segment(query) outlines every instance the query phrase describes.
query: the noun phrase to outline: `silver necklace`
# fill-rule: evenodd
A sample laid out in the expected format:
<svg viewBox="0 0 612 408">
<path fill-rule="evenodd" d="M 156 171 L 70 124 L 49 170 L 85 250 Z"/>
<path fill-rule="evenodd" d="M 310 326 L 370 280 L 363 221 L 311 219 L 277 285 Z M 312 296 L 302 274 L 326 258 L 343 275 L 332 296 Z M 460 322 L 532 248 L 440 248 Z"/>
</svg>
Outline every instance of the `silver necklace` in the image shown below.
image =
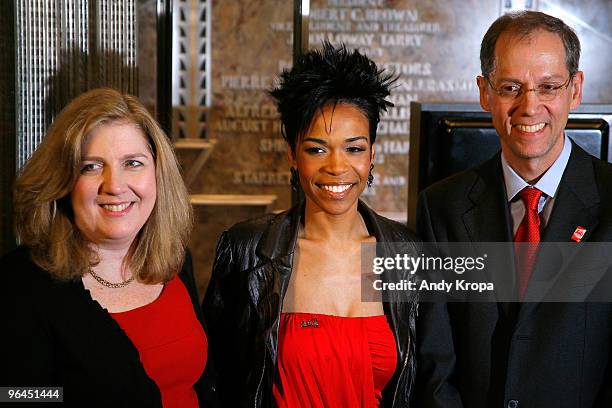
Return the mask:
<svg viewBox="0 0 612 408">
<path fill-rule="evenodd" d="M 98 282 L 104 286 L 114 289 L 116 288 L 120 288 L 124 287 L 128 285 L 133 281 L 135 277 L 133 276 L 126 280 L 118 283 L 113 283 L 108 281 L 104 279 L 98 275 L 90 268 L 89 271 L 90 275 Z"/>
</svg>

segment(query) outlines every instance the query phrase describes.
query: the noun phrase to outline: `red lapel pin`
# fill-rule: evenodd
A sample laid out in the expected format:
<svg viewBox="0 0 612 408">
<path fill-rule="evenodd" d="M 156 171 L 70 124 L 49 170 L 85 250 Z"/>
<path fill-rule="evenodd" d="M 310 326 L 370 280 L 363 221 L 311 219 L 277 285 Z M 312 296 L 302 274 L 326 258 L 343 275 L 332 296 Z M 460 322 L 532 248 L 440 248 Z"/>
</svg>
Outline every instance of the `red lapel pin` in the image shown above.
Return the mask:
<svg viewBox="0 0 612 408">
<path fill-rule="evenodd" d="M 583 227 L 579 226 L 577 226 L 571 238 L 571 240 L 575 241 L 576 242 L 581 242 L 581 241 L 585 234 L 587 230 Z"/>
</svg>

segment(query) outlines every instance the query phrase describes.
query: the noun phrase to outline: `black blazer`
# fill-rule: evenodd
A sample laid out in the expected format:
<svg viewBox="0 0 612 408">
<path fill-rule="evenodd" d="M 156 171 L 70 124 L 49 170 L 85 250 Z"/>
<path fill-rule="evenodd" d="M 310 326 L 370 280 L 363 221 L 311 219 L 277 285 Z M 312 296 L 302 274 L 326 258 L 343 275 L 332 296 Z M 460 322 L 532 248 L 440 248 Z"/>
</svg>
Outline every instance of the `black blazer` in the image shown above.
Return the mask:
<svg viewBox="0 0 612 408">
<path fill-rule="evenodd" d="M 552 408 L 612 407 L 612 305 L 608 303 L 448 303 L 422 304 L 417 322 L 418 354 L 417 407 L 458 407 L 481 408 L 501 407 Z M 426 189 L 420 196 L 417 216 L 419 233 L 424 241 L 439 242 L 511 242 L 510 218 L 499 153 L 490 160 L 475 168 L 451 177 Z M 584 226 L 588 232 L 582 240 L 612 242 L 611 201 L 612 166 L 591 156 L 573 143 L 570 159 L 561 180 L 553 210 L 542 240 L 553 242 L 569 242 L 576 226 Z"/>
<path fill-rule="evenodd" d="M 2 284 L 2 316 L 4 341 L 9 343 L 2 348 L 2 372 L 0 384 L 4 386 L 64 386 L 64 406 L 89 407 L 161 407 L 161 397 L 158 387 L 145 371 L 136 348 L 114 319 L 96 302 L 92 299 L 80 280 L 74 281 L 59 281 L 32 263 L 27 247 L 20 247 L 5 255 L 0 261 Z M 212 364 L 207 363 L 205 372 L 195 386 L 201 406 L 210 407 L 217 406 L 213 377 Z M 183 268 L 179 276 L 188 291 L 197 317 L 203 325 L 203 320 L 192 270 L 191 256 L 187 251 Z"/>
</svg>

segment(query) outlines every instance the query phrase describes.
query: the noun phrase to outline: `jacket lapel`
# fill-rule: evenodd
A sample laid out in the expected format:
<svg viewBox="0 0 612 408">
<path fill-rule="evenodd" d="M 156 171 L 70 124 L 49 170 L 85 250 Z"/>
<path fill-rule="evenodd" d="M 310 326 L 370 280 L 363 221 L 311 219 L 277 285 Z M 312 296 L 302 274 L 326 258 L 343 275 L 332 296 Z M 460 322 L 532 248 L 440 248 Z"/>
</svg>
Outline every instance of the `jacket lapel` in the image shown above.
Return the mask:
<svg viewBox="0 0 612 408">
<path fill-rule="evenodd" d="M 588 230 L 582 241 L 586 240 L 598 222 L 600 199 L 596 181 L 590 157 L 579 147 L 573 143 L 572 152 L 559 186 L 558 193 L 548 225 L 544 233 L 542 241 L 547 242 L 569 242 L 576 227 L 581 226 Z"/>
<path fill-rule="evenodd" d="M 468 235 L 472 242 L 507 242 L 511 239 L 508 209 L 499 153 L 476 170 L 478 176 L 468 196 L 472 206 L 464 214 L 462 219 Z"/>
<path fill-rule="evenodd" d="M 262 335 L 257 337 L 265 339 L 265 349 L 270 361 L 275 365 L 277 354 L 277 341 L 282 303 L 290 278 L 298 232 L 304 208 L 303 203 L 273 218 L 257 245 L 256 254 L 262 262 L 251 270 L 248 277 L 249 293 L 253 305 L 258 315 L 258 330 Z"/>
<path fill-rule="evenodd" d="M 416 302 L 410 302 L 401 296 L 398 298 L 390 298 L 383 302 L 383 308 L 391 330 L 394 334 L 397 355 L 396 368 L 396 373 L 389 383 L 398 385 L 399 377 L 404 367 L 410 370 L 411 363 L 408 361 L 414 357 L 416 348 L 415 344 L 410 344 L 410 339 L 415 337 L 415 319 L 416 313 L 410 309 Z M 408 245 L 412 245 L 412 243 L 402 242 L 394 242 L 398 240 L 392 233 L 385 234 L 385 229 L 379 221 L 380 217 L 360 200 L 358 201 L 358 210 L 362 217 L 370 234 L 376 238 L 377 256 L 389 257 L 406 250 Z M 408 325 L 400 323 L 406 320 L 410 321 Z M 394 394 L 392 405 L 395 406 L 395 396 Z M 382 274 L 384 281 L 388 275 Z M 380 248 L 383 253 L 378 253 Z"/>
<path fill-rule="evenodd" d="M 476 170 L 478 176 L 468 196 L 473 206 L 461 217 L 471 242 L 479 243 L 506 242 L 512 242 L 512 236 L 510 230 L 510 218 L 501 164 L 500 152 Z M 513 289 L 515 285 L 515 278 L 512 247 L 509 245 L 501 251 L 496 251 L 496 258 L 501 257 L 494 266 L 495 272 L 489 277 L 493 280 L 497 297 L 507 299 L 513 296 Z M 507 317 L 515 316 L 515 311 L 511 304 L 501 302 L 499 306 Z"/>
<path fill-rule="evenodd" d="M 383 307 L 388 318 L 391 330 L 395 334 L 396 348 L 398 355 L 397 363 L 399 368 L 403 362 L 409 347 L 410 331 L 411 328 L 401 324 L 399 320 L 405 319 L 411 315 L 409 309 L 412 304 L 401 297 L 399 299 L 389 298 L 383 301 Z M 393 234 L 385 234 L 385 229 L 379 221 L 380 217 L 359 199 L 358 204 L 358 210 L 362 217 L 369 233 L 376 238 L 377 256 L 387 257 L 391 257 L 406 250 L 413 243 L 403 242 L 395 242 L 397 240 Z M 389 275 L 383 273 L 382 277 L 385 281 Z"/>
<path fill-rule="evenodd" d="M 579 147 L 572 142 L 572 152 L 559 186 L 557 195 L 548 225 L 542 236 L 542 242 L 571 242 L 571 237 L 578 226 L 587 229 L 582 241 L 586 241 L 595 229 L 599 221 L 600 198 L 590 156 Z M 555 257 L 555 247 L 540 253 L 531 280 L 535 284 L 528 286 L 525 296 L 527 300 L 531 299 L 535 301 L 524 303 L 518 317 L 520 321 L 533 313 L 555 284 L 566 271 L 569 264 L 578 251 L 574 251 L 570 254 L 560 254 Z M 561 261 L 561 269 L 558 265 Z M 596 280 L 597 276 L 592 277 Z"/>
</svg>

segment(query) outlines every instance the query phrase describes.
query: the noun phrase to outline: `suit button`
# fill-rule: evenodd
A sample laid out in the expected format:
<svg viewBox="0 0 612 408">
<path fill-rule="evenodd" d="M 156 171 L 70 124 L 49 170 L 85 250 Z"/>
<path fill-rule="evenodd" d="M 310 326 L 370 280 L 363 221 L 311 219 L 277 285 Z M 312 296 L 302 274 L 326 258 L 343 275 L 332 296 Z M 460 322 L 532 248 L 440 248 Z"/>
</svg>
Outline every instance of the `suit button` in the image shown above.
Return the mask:
<svg viewBox="0 0 612 408">
<path fill-rule="evenodd" d="M 519 401 L 517 400 L 512 399 L 507 402 L 507 408 L 518 408 L 519 406 Z"/>
</svg>

